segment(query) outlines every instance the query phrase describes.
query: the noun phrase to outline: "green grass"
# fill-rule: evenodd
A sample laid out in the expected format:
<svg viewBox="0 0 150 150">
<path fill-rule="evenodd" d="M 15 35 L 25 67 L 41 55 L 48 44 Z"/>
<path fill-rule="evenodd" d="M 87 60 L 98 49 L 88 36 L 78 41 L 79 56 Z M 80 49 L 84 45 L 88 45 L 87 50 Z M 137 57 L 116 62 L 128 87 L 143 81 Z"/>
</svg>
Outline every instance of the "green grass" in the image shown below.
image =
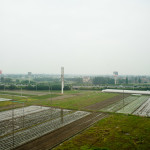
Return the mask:
<svg viewBox="0 0 150 150">
<path fill-rule="evenodd" d="M 6 101 L 0 102 L 0 108 L 5 107 L 3 106 L 8 106 L 13 104 L 17 105 L 21 102 L 23 102 L 27 104 L 28 105 L 49 105 L 51 104 L 50 99 L 52 97 L 56 97 L 60 95 L 58 94 L 47 94 L 45 95 L 37 96 L 35 96 L 31 95 L 33 96 L 24 97 L 13 95 L 0 95 L 1 98 L 5 98 L 14 100 L 15 101 L 19 101 L 14 103 L 13 103 L 10 101 Z"/>
<path fill-rule="evenodd" d="M 101 149 L 110 150 L 149 150 L 150 148 L 150 118 L 147 118 L 135 116 L 128 115 L 130 116 L 119 114 L 114 114 L 109 117 L 102 120 L 97 123 L 92 127 L 91 127 L 82 133 L 69 140 L 65 142 L 61 145 L 54 149 L 57 150 L 103 150 Z"/>
<path fill-rule="evenodd" d="M 60 99 L 61 100 L 52 100 L 51 102 L 51 97 L 53 98 L 59 96 L 63 96 L 59 93 L 55 93 L 49 94 L 45 93 L 45 95 L 43 95 L 38 96 L 32 95 L 25 97 L 23 97 L 15 95 L 0 95 L 0 97 L 5 98 L 7 98 L 15 100 L 15 101 L 24 102 L 28 105 L 36 105 L 51 106 L 64 108 L 71 109 L 82 109 L 87 106 L 94 104 L 109 98 L 116 96 L 118 94 L 106 93 L 102 93 L 94 91 L 65 91 L 64 96 L 67 95 L 74 95 L 73 97 Z M 1 107 L 13 104 L 10 102 L 0 102 L 0 107 Z"/>
<path fill-rule="evenodd" d="M 54 97 L 61 96 L 57 94 L 45 94 L 47 95 L 35 96 L 30 97 L 30 99 L 37 100 L 42 100 L 49 99 Z"/>
<path fill-rule="evenodd" d="M 94 104 L 107 99 L 113 97 L 117 95 L 118 94 L 110 93 L 102 93 L 90 91 L 88 92 L 84 92 L 84 94 L 82 95 L 77 96 L 68 98 L 61 100 L 54 101 L 52 102 L 52 106 L 65 108 L 70 109 L 82 109 L 87 106 Z"/>
</svg>

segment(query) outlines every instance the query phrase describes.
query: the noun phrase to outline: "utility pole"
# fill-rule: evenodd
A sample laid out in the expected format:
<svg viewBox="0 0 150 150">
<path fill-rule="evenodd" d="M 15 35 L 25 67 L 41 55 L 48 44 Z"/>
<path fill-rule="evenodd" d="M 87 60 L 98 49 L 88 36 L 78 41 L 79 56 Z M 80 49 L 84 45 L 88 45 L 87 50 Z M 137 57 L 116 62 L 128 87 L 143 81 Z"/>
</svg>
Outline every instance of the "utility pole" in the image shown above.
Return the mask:
<svg viewBox="0 0 150 150">
<path fill-rule="evenodd" d="M 61 67 L 61 94 L 63 94 L 64 84 L 64 67 Z"/>
</svg>

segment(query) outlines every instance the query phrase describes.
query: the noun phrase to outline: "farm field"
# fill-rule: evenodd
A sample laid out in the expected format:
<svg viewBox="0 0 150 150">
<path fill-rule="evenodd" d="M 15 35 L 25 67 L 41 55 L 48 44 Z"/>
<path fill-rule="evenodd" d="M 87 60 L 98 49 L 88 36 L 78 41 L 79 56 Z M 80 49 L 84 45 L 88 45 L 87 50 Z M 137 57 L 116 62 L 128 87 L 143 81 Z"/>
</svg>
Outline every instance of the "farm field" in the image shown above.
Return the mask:
<svg viewBox="0 0 150 150">
<path fill-rule="evenodd" d="M 86 107 L 99 102 L 105 101 L 107 99 L 117 96 L 118 94 L 107 93 L 95 92 L 89 92 L 85 93 L 85 94 L 70 98 L 63 99 L 63 101 L 61 100 L 54 101 L 52 102 L 52 106 L 57 107 L 61 106 L 62 108 L 71 109 L 75 109 L 79 110 L 82 109 L 86 109 Z"/>
<path fill-rule="evenodd" d="M 7 147 L 14 147 L 18 150 L 26 149 L 30 149 L 34 146 L 34 150 L 42 150 L 49 149 L 53 148 L 64 141 L 89 127 L 95 123 L 97 123 L 94 126 L 86 130 L 83 134 L 87 131 L 90 130 L 88 134 L 86 133 L 80 145 L 76 140 L 66 145 L 63 144 L 62 147 L 58 147 L 55 149 L 62 149 L 66 150 L 69 149 L 94 150 L 94 147 L 112 149 L 118 148 L 121 143 L 127 142 L 130 144 L 122 144 L 125 146 L 121 148 L 123 149 L 148 148 L 147 142 L 147 138 L 148 134 L 141 135 L 145 133 L 145 128 L 143 131 L 142 127 L 146 128 L 146 125 L 142 125 L 142 121 L 145 121 L 144 124 L 149 124 L 149 118 L 142 118 L 135 116 L 127 115 L 128 113 L 132 113 L 136 115 L 149 115 L 149 111 L 150 103 L 149 96 L 132 96 L 128 94 L 104 93 L 99 92 L 101 91 L 68 91 L 64 93 L 64 95 L 59 94 L 58 91 L 50 93 L 49 95 L 49 91 L 41 93 L 38 95 L 32 95 L 25 91 L 27 96 L 22 96 L 10 93 L 0 94 L 0 98 L 13 99 L 13 101 L 0 102 L 0 108 L 2 115 L 0 115 L 2 121 L 0 121 L 0 130 L 3 132 L 0 132 L 0 142 L 3 146 L 3 149 L 10 149 Z M 121 137 L 117 144 L 110 148 L 111 144 L 109 139 L 113 138 L 115 143 L 117 143 L 117 138 Z M 137 128 L 136 130 L 137 134 L 131 132 L 131 128 Z M 15 108 L 13 113 L 14 117 L 12 120 L 12 108 Z M 12 136 L 12 128 L 14 131 L 14 136 Z M 4 110 L 9 113 L 4 115 Z M 97 143 L 97 141 L 102 142 L 102 145 Z M 126 110 L 126 115 L 120 114 L 125 112 Z M 114 112 L 117 112 L 117 114 L 110 114 Z M 147 132 L 149 133 L 149 129 L 147 126 Z M 128 138 L 132 139 L 129 143 Z M 125 128 L 130 126 L 129 130 Z M 95 122 L 102 120 L 98 123 Z M 141 126 L 137 126 L 139 123 Z M 142 130 L 139 132 L 138 134 L 138 130 Z M 136 124 L 133 123 L 135 120 Z M 88 143 L 91 141 L 93 143 Z"/>
<path fill-rule="evenodd" d="M 32 95 L 28 96 L 10 95 L 10 92 L 9 95 L 4 95 L 0 94 L 1 99 L 2 98 L 6 98 L 11 99 L 18 102 L 14 102 L 13 104 L 15 104 L 15 107 L 22 107 L 23 104 L 20 103 L 24 103 L 29 106 L 30 105 L 37 105 L 48 106 L 59 107 L 69 109 L 77 109 L 79 110 L 91 105 L 105 100 L 116 96 L 119 94 L 113 93 L 102 93 L 98 91 L 68 91 L 63 94 L 65 95 L 61 95 L 58 93 L 47 94 L 47 93 L 44 95 Z M 8 101 L 6 102 L 1 102 L 0 105 L 0 110 L 4 110 L 12 108 L 7 106 L 12 106 L 12 103 L 13 102 Z M 26 90 L 25 92 L 27 92 Z"/>
<path fill-rule="evenodd" d="M 55 150 L 149 150 L 150 148 L 150 137 L 149 139 L 150 131 L 150 119 L 148 118 L 135 116 L 131 116 L 120 114 L 114 114 L 98 122 L 93 126 L 86 130 L 80 134 L 65 142 L 59 146 L 54 149 Z"/>
<path fill-rule="evenodd" d="M 132 114 L 144 116 L 148 116 L 149 114 L 150 99 L 149 101 L 150 96 L 130 96 L 128 97 L 123 99 L 117 102 L 102 109 L 101 110 L 101 111 L 106 112 L 115 112 L 117 113 Z"/>
<path fill-rule="evenodd" d="M 0 136 L 2 136 L 4 135 L 12 132 L 12 128 L 14 128 L 14 130 L 19 130 L 25 128 L 32 127 L 32 126 L 37 124 L 43 122 L 53 119 L 57 118 L 55 117 L 60 117 L 61 111 L 60 113 L 60 109 L 51 108 L 47 107 L 35 106 L 29 106 L 27 107 L 15 109 L 13 111 L 14 118 L 12 118 L 12 110 L 11 110 L 0 112 Z M 62 110 L 64 115 L 68 114 L 68 113 L 72 111 L 68 110 Z"/>
<path fill-rule="evenodd" d="M 121 100 L 117 102 L 102 109 L 100 110 L 110 112 L 115 112 L 120 109 L 124 106 L 125 106 L 133 101 L 137 99 L 137 97 L 135 96 L 130 96 L 126 98 L 124 98 L 124 103 L 123 100 Z"/>
<path fill-rule="evenodd" d="M 109 115 L 102 113 L 96 112 L 92 112 L 91 114 L 78 120 L 71 123 L 56 130 L 47 134 L 46 135 L 32 141 L 25 144 L 21 146 L 16 148 L 16 150 L 27 150 L 29 149 L 40 150 L 38 149 L 42 150 L 51 149 L 55 147 L 59 144 L 63 142 L 69 138 L 70 138 L 76 135 L 92 125 L 99 120 L 101 120 L 107 117 Z"/>
<path fill-rule="evenodd" d="M 72 123 L 71 129 L 72 127 L 73 132 L 68 133 L 68 136 L 72 136 L 81 130 L 98 120 L 103 118 L 107 116 L 106 114 L 100 113 L 95 114 L 91 112 L 83 111 L 79 111 L 88 106 L 100 102 L 102 102 L 108 99 L 118 96 L 118 94 L 104 93 L 99 92 L 95 91 L 67 91 L 63 96 L 58 93 L 54 93 L 48 94 L 47 93 L 38 95 L 29 95 L 25 90 L 27 96 L 20 96 L 19 94 L 15 93 L 12 94 L 8 92 L 0 94 L 0 97 L 3 98 L 12 99 L 12 101 L 4 101 L 0 102 L 0 110 L 1 108 L 0 117 L 0 141 L 2 150 L 7 149 L 15 148 L 40 137 L 46 134 L 50 134 L 51 132 Z M 77 125 L 75 129 L 73 124 L 82 118 L 86 118 L 81 121 L 85 120 L 85 122 Z M 56 141 L 55 145 L 56 144 L 62 141 Z"/>
<path fill-rule="evenodd" d="M 20 115 L 19 111 L 21 111 L 21 108 L 17 109 L 16 111 L 14 110 L 16 112 L 14 116 L 14 122 L 12 122 L 12 117 L 11 119 L 7 116 L 9 116 L 9 111 L 4 112 L 6 113 L 1 112 L 0 114 L 0 118 L 1 120 L 2 117 L 2 121 L 0 120 L 1 130 L 2 131 L 6 131 L 1 133 L 0 143 L 2 144 L 0 149 L 3 150 L 8 150 L 16 147 L 22 144 L 32 140 L 50 132 L 68 124 L 86 116 L 90 114 L 89 112 L 79 111 L 74 111 L 72 112 L 68 110 L 55 109 L 51 110 L 51 108 L 49 108 L 50 110 L 51 111 L 47 112 L 48 108 L 47 107 L 39 110 L 39 107 L 34 106 L 34 109 L 29 106 L 24 109 L 25 115 L 23 119 L 25 120 L 22 120 L 22 116 L 20 119 Z M 7 118 L 5 120 L 3 119 L 6 114 Z M 38 113 L 38 114 L 35 113 L 39 112 Z M 32 111 L 33 113 L 30 112 Z"/>
<path fill-rule="evenodd" d="M 131 114 L 139 107 L 145 102 L 148 100 L 149 96 L 141 96 L 139 97 L 134 101 L 130 103 L 124 107 L 117 111 L 117 113 L 120 113 Z"/>
<path fill-rule="evenodd" d="M 146 102 L 139 107 L 133 114 L 135 115 L 144 116 L 150 117 L 150 97 Z"/>
</svg>

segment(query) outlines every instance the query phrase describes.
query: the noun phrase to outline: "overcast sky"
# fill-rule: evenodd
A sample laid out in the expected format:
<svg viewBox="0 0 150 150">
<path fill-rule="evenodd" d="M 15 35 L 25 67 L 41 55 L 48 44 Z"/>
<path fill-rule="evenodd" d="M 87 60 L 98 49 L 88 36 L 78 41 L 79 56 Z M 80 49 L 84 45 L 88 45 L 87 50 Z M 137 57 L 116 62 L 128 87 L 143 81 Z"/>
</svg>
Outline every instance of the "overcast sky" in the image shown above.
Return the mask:
<svg viewBox="0 0 150 150">
<path fill-rule="evenodd" d="M 117 71 L 121 74 L 126 75 L 150 75 L 150 0 L 0 0 L 0 68 L 4 73 L 26 73 L 30 71 L 33 73 L 48 73 L 53 74 L 60 73 L 60 67 L 64 66 L 66 74 L 97 74 L 101 75 L 108 74 L 112 74 L 113 71 Z"/>
</svg>

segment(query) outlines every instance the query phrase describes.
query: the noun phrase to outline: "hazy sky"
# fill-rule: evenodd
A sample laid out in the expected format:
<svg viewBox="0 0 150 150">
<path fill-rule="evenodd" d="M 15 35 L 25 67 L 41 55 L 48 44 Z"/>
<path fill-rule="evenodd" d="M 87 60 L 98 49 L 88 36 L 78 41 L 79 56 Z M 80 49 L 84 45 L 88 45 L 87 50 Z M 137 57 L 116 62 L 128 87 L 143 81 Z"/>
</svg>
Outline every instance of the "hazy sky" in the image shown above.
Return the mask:
<svg viewBox="0 0 150 150">
<path fill-rule="evenodd" d="M 97 74 L 101 75 L 106 74 L 112 74 L 113 71 L 117 70 L 121 74 L 131 74 L 135 75 L 139 74 L 144 75 L 150 75 L 150 0 L 0 0 L 0 69 L 5 73 L 26 73 L 30 71 L 33 73 L 48 73 L 53 74 L 60 73 L 60 67 L 64 66 L 66 74 Z"/>
</svg>

